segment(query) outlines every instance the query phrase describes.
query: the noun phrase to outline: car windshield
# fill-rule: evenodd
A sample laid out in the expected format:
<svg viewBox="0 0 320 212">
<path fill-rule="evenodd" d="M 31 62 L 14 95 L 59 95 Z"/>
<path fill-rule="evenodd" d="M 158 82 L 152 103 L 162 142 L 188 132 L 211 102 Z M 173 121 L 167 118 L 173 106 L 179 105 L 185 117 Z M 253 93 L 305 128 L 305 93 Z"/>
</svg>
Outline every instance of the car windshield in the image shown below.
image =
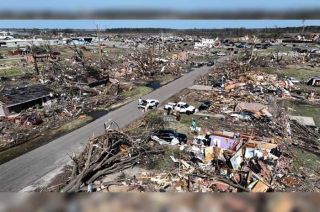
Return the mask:
<svg viewBox="0 0 320 212">
<path fill-rule="evenodd" d="M 174 133 L 174 131 L 170 130 L 161 130 L 157 131 L 157 133 L 162 134 L 167 134 Z"/>
<path fill-rule="evenodd" d="M 147 101 L 146 100 L 142 100 L 140 104 L 142 105 L 146 105 L 147 103 Z"/>
<path fill-rule="evenodd" d="M 186 108 L 190 106 L 187 104 L 184 105 L 185 109 Z"/>
</svg>

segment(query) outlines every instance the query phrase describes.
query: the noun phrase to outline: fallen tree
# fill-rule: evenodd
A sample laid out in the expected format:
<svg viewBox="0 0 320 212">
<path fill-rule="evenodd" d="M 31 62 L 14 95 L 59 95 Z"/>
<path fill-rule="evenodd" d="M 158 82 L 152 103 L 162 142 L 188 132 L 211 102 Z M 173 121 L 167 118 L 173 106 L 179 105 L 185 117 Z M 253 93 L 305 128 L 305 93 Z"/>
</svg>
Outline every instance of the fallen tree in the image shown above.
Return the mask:
<svg viewBox="0 0 320 212">
<path fill-rule="evenodd" d="M 138 163 L 143 158 L 151 154 L 157 154 L 162 152 L 162 150 L 152 150 L 146 146 L 144 141 L 138 143 L 132 140 L 128 135 L 116 130 L 108 130 L 104 135 L 90 139 L 83 152 L 76 156 L 72 156 L 73 166 L 71 177 L 69 182 L 62 190 L 62 192 L 79 192 L 86 186 L 103 176 L 117 172 L 131 167 Z"/>
</svg>

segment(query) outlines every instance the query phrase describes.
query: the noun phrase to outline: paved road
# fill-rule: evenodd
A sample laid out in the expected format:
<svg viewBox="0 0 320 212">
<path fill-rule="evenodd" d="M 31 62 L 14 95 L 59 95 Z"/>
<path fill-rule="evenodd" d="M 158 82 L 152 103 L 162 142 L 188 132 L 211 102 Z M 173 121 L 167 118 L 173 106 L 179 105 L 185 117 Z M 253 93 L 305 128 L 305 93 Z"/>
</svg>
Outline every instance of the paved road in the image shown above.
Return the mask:
<svg viewBox="0 0 320 212">
<path fill-rule="evenodd" d="M 98 136 L 104 132 L 103 123 L 111 119 L 117 122 L 121 128 L 124 127 L 143 115 L 143 113 L 137 109 L 137 100 L 136 100 L 92 122 L 87 125 L 61 137 L 45 145 L 16 158 L 0 166 L 0 191 L 19 191 L 30 185 L 41 184 L 43 177 L 67 164 L 70 160 L 67 154 L 81 151 L 83 146 L 93 134 Z M 180 78 L 158 89 L 143 97 L 144 98 L 152 98 L 159 99 L 160 103 L 162 103 L 169 98 L 180 91 L 192 85 L 198 77 L 208 72 L 209 67 L 201 67 L 203 68 L 198 68 L 191 72 L 186 74 Z"/>
</svg>

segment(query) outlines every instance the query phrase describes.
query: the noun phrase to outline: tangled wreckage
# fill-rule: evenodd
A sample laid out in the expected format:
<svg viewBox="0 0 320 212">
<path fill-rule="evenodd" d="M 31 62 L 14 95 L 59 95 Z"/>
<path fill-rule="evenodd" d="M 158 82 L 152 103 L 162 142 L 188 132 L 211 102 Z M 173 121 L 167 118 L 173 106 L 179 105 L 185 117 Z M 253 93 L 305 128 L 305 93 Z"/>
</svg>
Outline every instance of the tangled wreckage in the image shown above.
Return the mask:
<svg viewBox="0 0 320 212">
<path fill-rule="evenodd" d="M 104 135 L 92 138 L 83 152 L 76 156 L 72 156 L 73 164 L 70 168 L 64 181 L 58 185 L 63 192 L 98 191 L 111 192 L 115 191 L 156 192 L 251 192 L 284 191 L 288 188 L 298 186 L 301 181 L 299 174 L 295 174 L 292 169 L 292 161 L 294 156 L 288 152 L 289 141 L 301 145 L 305 144 L 306 140 L 302 140 L 301 133 L 307 134 L 311 132 L 294 121 L 292 125 L 293 135 L 284 139 L 280 136 L 266 137 L 223 131 L 216 131 L 208 132 L 206 137 L 195 139 L 186 144 L 170 146 L 176 148 L 177 154 L 168 156 L 173 166 L 167 170 L 145 170 L 135 174 L 117 178 L 110 181 L 109 175 L 127 171 L 129 173 L 136 167 L 146 167 L 151 161 L 160 160 L 168 150 L 168 146 L 152 142 L 147 138 L 134 139 L 125 133 L 114 130 L 107 130 Z M 58 187 L 54 185 L 46 189 L 50 190 Z"/>
<path fill-rule="evenodd" d="M 211 102 L 199 111 L 194 112 L 192 120 L 197 116 L 210 120 L 201 126 L 191 126 L 199 130 L 190 130 L 186 132 L 188 142 L 177 142 L 176 136 L 170 141 L 165 142 L 159 137 L 153 136 L 152 131 L 157 130 L 167 131 L 162 125 L 149 130 L 148 123 L 158 123 L 162 120 L 168 119 L 170 115 L 164 112 L 159 119 L 145 119 L 131 130 L 125 133 L 120 131 L 107 130 L 104 135 L 91 139 L 83 152 L 76 156 L 72 156 L 73 165 L 66 169 L 63 180 L 44 189 L 49 191 L 58 190 L 66 192 L 96 191 L 111 192 L 258 192 L 285 191 L 319 191 L 319 177 L 314 174 L 317 170 L 311 171 L 302 165 L 293 148 L 298 148 L 316 155 L 320 155 L 319 142 L 320 134 L 311 117 L 289 116 L 287 109 L 282 105 L 283 101 L 295 101 L 319 105 L 319 93 L 301 90 L 290 80 L 272 74 L 250 71 L 243 73 L 219 71 L 215 70 L 210 74 L 197 81 L 200 86 L 195 86 L 191 89 L 178 94 L 177 101 L 183 101 L 195 100 L 199 102 Z M 180 118 L 175 121 L 181 125 Z M 215 121 L 207 117 L 215 117 Z"/>
</svg>

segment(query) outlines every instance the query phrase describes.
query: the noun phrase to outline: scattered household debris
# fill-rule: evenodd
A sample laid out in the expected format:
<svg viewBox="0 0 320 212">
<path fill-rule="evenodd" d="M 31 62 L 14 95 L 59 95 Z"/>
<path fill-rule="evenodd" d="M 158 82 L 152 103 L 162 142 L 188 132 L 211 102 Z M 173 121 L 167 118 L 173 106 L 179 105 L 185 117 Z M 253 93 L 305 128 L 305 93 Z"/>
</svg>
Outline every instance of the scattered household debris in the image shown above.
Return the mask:
<svg viewBox="0 0 320 212">
<path fill-rule="evenodd" d="M 319 191 L 319 181 L 318 170 L 306 170 L 301 158 L 293 152 L 296 149 L 319 156 L 319 130 L 316 123 L 317 117 L 290 116 L 283 102 L 287 101 L 320 105 L 319 78 L 313 75 L 301 80 L 298 75 L 280 73 L 291 65 L 300 63 L 309 68 L 319 67 L 319 50 L 294 44 L 306 42 L 310 43 L 317 42 L 319 36 L 313 40 L 302 37 L 286 39 L 260 39 L 253 35 L 229 39 L 210 39 L 202 35 L 142 35 L 134 33 L 130 35 L 105 34 L 103 38 L 98 37 L 71 35 L 63 39 L 47 40 L 51 44 L 45 47 L 40 39 L 29 39 L 36 43 L 31 46 L 25 45 L 28 40 L 14 41 L 13 37 L 6 37 L 6 41 L 0 42 L 1 47 L 27 46 L 23 49 L 10 50 L 9 54 L 23 56 L 23 75 L 19 77 L 1 77 L 0 94 L 0 150 L 16 145 L 38 136 L 48 129 L 57 128 L 70 120 L 81 119 L 87 114 L 108 106 L 124 98 L 122 94 L 128 90 L 133 90 L 136 85 L 145 85 L 156 80 L 160 87 L 164 83 L 157 80 L 168 77 L 174 79 L 181 76 L 195 67 L 212 67 L 210 73 L 197 80 L 196 85 L 189 87 L 188 91 L 164 106 L 165 113 L 153 115 L 154 110 L 147 113 L 144 119 L 139 121 L 130 133 L 121 131 L 115 121 L 105 122 L 105 135 L 91 138 L 83 151 L 78 155 L 72 155 L 72 167 L 64 173 L 67 178 L 57 186 L 65 192 L 125 191 L 142 192 L 154 191 L 165 192 L 259 192 L 296 190 L 301 191 Z M 138 105 L 141 109 L 157 108 L 159 101 L 155 99 L 140 99 Z M 142 168 L 151 167 L 148 171 L 126 177 L 122 172 L 135 166 Z M 69 46 L 67 54 L 72 57 L 65 58 L 66 51 L 55 51 L 52 46 L 59 45 Z M 118 179 L 110 181 L 108 176 L 117 173 L 121 173 Z M 172 122 L 177 125 L 174 130 L 164 125 Z M 1 66 L 1 68 L 12 69 L 11 65 Z M 29 86 L 20 86 L 20 81 Z M 197 110 L 193 105 L 199 105 Z"/>
</svg>

